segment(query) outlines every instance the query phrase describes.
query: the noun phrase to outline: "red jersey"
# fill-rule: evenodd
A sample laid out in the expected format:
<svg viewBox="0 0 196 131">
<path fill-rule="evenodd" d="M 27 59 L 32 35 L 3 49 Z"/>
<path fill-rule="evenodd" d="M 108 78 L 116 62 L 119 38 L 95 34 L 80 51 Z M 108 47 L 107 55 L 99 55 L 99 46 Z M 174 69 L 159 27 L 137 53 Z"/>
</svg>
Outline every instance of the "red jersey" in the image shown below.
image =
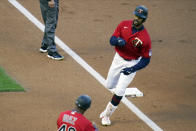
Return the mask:
<svg viewBox="0 0 196 131">
<path fill-rule="evenodd" d="M 126 45 L 123 47 L 116 46 L 115 49 L 118 54 L 125 59 L 131 60 L 132 59 L 137 59 L 141 56 L 147 58 L 149 58 L 151 55 L 151 40 L 149 35 L 146 29 L 144 27 L 144 29 L 133 34 L 132 31 L 132 20 L 125 20 L 127 21 L 122 21 L 118 26 L 112 36 L 123 38 L 126 41 Z"/>
<path fill-rule="evenodd" d="M 57 123 L 58 131 L 95 131 L 95 129 L 90 121 L 87 119 L 81 114 L 75 111 L 64 111 L 66 112 L 61 112 L 57 121 Z"/>
</svg>

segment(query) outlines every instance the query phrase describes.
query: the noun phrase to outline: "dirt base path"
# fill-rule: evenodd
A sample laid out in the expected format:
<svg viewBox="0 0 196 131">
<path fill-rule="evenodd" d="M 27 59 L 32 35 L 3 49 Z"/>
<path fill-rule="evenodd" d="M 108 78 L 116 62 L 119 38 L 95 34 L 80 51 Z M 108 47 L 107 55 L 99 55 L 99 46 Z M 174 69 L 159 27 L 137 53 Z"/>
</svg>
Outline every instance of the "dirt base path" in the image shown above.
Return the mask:
<svg viewBox="0 0 196 131">
<path fill-rule="evenodd" d="M 59 21 L 56 35 L 105 78 L 113 58 L 114 52 L 113 48 L 109 44 L 109 38 L 120 21 L 133 18 L 132 13 L 136 6 L 140 4 L 146 5 L 149 9 L 149 17 L 145 25 L 151 35 L 152 41 L 152 48 L 153 54 L 150 65 L 145 69 L 138 72 L 131 86 L 136 86 L 144 93 L 144 97 L 133 99 L 129 98 L 133 103 L 153 121 L 164 130 L 169 131 L 196 131 L 196 105 L 195 101 L 196 83 L 196 50 L 196 41 L 195 37 L 196 31 L 196 4 L 195 0 L 142 0 L 138 1 L 122 0 L 70 0 L 61 0 Z M 41 54 L 38 50 L 40 46 L 43 33 L 28 20 L 14 7 L 6 0 L 1 0 L 0 5 L 0 29 L 1 33 L 0 38 L 0 64 L 10 76 L 20 83 L 27 91 L 19 93 L 0 93 L 0 131 L 52 131 L 56 130 L 56 122 L 59 112 L 73 108 L 75 99 L 81 94 L 87 94 L 91 96 L 93 100 L 91 109 L 86 112 L 85 116 L 91 120 L 96 122 L 100 131 L 151 131 L 152 129 L 148 126 L 134 114 L 122 103 L 111 118 L 112 122 L 112 126 L 108 127 L 102 127 L 100 123 L 99 114 L 105 107 L 112 95 L 106 89 L 75 61 L 62 50 L 58 47 L 60 53 L 64 55 L 65 60 L 61 61 L 55 61 L 47 58 L 45 54 Z M 32 0 L 17 0 L 42 22 L 41 15 L 38 1 Z"/>
</svg>

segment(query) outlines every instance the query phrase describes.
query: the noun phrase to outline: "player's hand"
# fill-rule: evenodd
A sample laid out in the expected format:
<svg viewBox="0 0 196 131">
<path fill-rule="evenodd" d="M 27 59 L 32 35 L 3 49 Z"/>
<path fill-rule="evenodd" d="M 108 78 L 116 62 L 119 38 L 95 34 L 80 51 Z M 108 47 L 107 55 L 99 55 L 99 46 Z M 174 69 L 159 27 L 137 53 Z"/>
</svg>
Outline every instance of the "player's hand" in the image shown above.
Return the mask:
<svg viewBox="0 0 196 131">
<path fill-rule="evenodd" d="M 126 44 L 125 40 L 121 38 L 117 38 L 117 43 L 118 41 L 117 46 L 124 47 Z"/>
<path fill-rule="evenodd" d="M 124 75 L 128 75 L 136 71 L 134 69 L 133 67 L 128 67 L 123 69 L 122 69 L 120 73 L 123 73 Z"/>
<path fill-rule="evenodd" d="M 55 3 L 54 0 L 52 0 L 48 2 L 48 6 L 51 8 L 54 8 L 55 7 Z"/>
</svg>

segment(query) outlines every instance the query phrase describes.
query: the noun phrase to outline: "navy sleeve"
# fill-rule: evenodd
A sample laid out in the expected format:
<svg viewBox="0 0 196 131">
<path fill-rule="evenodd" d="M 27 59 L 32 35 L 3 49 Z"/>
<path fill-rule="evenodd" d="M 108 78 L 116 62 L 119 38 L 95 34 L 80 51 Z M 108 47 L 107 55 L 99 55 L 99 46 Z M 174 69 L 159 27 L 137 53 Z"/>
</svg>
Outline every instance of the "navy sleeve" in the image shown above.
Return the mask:
<svg viewBox="0 0 196 131">
<path fill-rule="evenodd" d="M 134 71 L 134 72 L 146 67 L 150 62 L 150 58 L 146 58 L 142 57 L 138 63 L 134 66 L 132 67 Z"/>
<path fill-rule="evenodd" d="M 112 36 L 110 39 L 110 45 L 114 46 L 118 44 L 118 40 L 116 36 Z"/>
</svg>

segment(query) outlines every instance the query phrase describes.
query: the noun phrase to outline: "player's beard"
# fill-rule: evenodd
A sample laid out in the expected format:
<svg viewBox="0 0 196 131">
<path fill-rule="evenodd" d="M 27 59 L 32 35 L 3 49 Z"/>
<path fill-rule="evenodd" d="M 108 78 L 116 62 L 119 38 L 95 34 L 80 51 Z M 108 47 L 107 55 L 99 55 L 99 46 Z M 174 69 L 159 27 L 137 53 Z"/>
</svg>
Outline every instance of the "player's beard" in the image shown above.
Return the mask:
<svg viewBox="0 0 196 131">
<path fill-rule="evenodd" d="M 142 23 L 143 22 L 140 22 L 136 19 L 133 20 L 133 24 L 135 27 L 139 27 Z"/>
</svg>

